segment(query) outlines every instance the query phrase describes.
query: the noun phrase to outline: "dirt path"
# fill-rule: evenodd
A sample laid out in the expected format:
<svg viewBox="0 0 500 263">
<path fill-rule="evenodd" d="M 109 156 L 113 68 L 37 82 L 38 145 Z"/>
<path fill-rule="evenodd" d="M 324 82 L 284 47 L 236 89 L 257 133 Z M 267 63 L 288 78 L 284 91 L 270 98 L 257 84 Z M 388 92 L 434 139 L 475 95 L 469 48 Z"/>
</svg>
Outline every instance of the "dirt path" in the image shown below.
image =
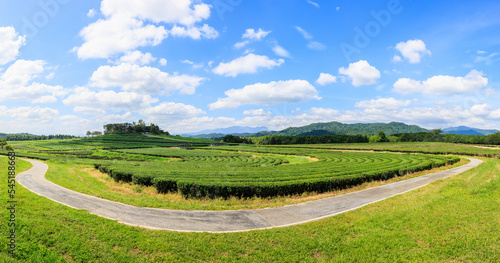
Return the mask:
<svg viewBox="0 0 500 263">
<path fill-rule="evenodd" d="M 186 211 L 136 207 L 83 194 L 64 188 L 43 178 L 49 166 L 42 162 L 33 160 L 26 160 L 33 164 L 32 168 L 18 175 L 17 180 L 20 184 L 36 194 L 46 197 L 54 201 L 76 209 L 82 209 L 87 210 L 91 213 L 129 225 L 153 229 L 187 232 L 236 232 L 281 227 L 300 224 L 336 215 L 416 189 L 436 180 L 458 174 L 481 164 L 481 160 L 470 158 L 471 162 L 462 166 L 386 185 L 346 194 L 303 203 L 274 208 L 268 208 L 252 210 L 216 211 Z"/>
</svg>

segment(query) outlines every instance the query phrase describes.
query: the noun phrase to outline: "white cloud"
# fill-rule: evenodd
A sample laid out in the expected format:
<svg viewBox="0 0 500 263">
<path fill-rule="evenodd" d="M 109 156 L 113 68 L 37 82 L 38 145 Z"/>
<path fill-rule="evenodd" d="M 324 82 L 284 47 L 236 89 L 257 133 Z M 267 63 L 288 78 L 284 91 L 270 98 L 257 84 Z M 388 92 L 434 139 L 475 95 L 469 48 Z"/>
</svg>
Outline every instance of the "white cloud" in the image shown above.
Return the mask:
<svg viewBox="0 0 500 263">
<path fill-rule="evenodd" d="M 245 46 L 251 42 L 248 40 L 243 40 L 245 41 L 241 41 L 234 44 L 234 48 L 239 49 Z"/>
<path fill-rule="evenodd" d="M 496 56 L 500 55 L 500 53 L 493 53 L 487 56 L 476 56 L 475 60 L 473 61 L 476 63 L 480 62 L 484 62 L 486 65 L 490 65 L 499 60 L 500 59 Z M 478 51 L 478 54 L 485 54 L 483 53 L 479 53 Z"/>
<path fill-rule="evenodd" d="M 106 111 L 102 109 L 91 107 L 85 107 L 77 106 L 73 108 L 74 112 L 76 112 L 85 114 L 96 115 L 102 115 L 106 113 Z"/>
<path fill-rule="evenodd" d="M 246 29 L 245 33 L 242 36 L 243 39 L 248 39 L 254 41 L 262 40 L 262 39 L 268 35 L 271 31 L 265 31 L 260 28 L 259 27 L 258 31 L 254 31 L 256 30 L 251 28 L 250 29 Z"/>
<path fill-rule="evenodd" d="M 150 20 L 156 23 L 164 22 L 165 23 L 180 24 L 190 26 L 196 23 L 209 18 L 210 16 L 210 6 L 204 3 L 194 4 L 200 1 L 182 0 L 143 0 L 139 1 L 131 0 L 103 0 L 101 4 L 101 10 L 104 15 L 109 16 L 123 15 L 144 20 Z"/>
<path fill-rule="evenodd" d="M 203 3 L 195 4 L 189 0 L 143 0 L 139 1 L 131 0 L 103 0 L 101 3 L 101 11 L 105 17 L 89 25 L 80 31 L 80 35 L 85 41 L 81 46 L 74 49 L 77 53 L 78 57 L 82 59 L 97 58 L 107 58 L 113 55 L 146 46 L 155 46 L 159 44 L 167 37 L 169 32 L 174 36 L 183 36 L 198 39 L 202 37 L 213 38 L 218 36 L 218 32 L 214 29 L 206 24 L 201 27 L 196 26 L 197 23 L 210 17 L 210 6 Z M 160 23 L 172 24 L 173 28 L 169 30 L 162 26 L 156 26 Z"/>
<path fill-rule="evenodd" d="M 282 57 L 291 58 L 291 56 L 289 52 L 281 46 L 277 44 L 275 44 L 272 48 L 273 52 L 278 56 Z"/>
<path fill-rule="evenodd" d="M 241 89 L 232 89 L 225 92 L 226 98 L 219 98 L 216 102 L 209 105 L 210 110 L 221 109 L 233 109 L 245 104 L 262 105 L 271 105 L 281 103 L 293 103 L 315 99 L 320 99 L 317 90 L 308 81 L 302 80 L 290 80 L 286 81 L 275 81 L 268 83 L 259 83 L 251 85 L 248 85 Z"/>
<path fill-rule="evenodd" d="M 57 101 L 57 98 L 55 96 L 47 95 L 46 96 L 42 96 L 32 101 L 33 104 L 39 103 L 43 104 L 44 103 L 53 103 Z"/>
<path fill-rule="evenodd" d="M 47 75 L 45 77 L 46 80 L 50 80 L 54 78 L 55 74 L 56 73 L 52 72 Z"/>
<path fill-rule="evenodd" d="M 338 118 L 341 122 L 383 122 L 398 121 L 410 124 L 415 124 L 425 128 L 440 128 L 463 125 L 468 126 L 483 127 L 491 124 L 491 122 L 500 120 L 500 110 L 494 108 L 487 104 L 482 104 L 474 105 L 468 109 L 460 106 L 452 106 L 444 107 L 440 106 L 428 107 L 403 108 L 407 102 L 400 102 L 392 108 L 378 107 L 365 108 L 363 111 L 347 111 Z M 397 106 L 403 106 L 398 109 Z"/>
<path fill-rule="evenodd" d="M 37 82 L 33 82 L 33 80 L 40 77 L 45 70 L 46 62 L 41 60 L 32 61 L 24 60 L 18 60 L 10 66 L 3 74 L 0 74 L 0 95 L 1 93 L 0 100 L 37 100 L 32 103 L 41 103 L 48 100 L 46 97 L 43 101 L 40 97 L 44 96 L 51 96 L 50 102 L 53 102 L 54 97 L 62 96 L 67 94 L 62 86 L 52 86 Z"/>
<path fill-rule="evenodd" d="M 308 3 L 316 7 L 317 8 L 321 7 L 319 5 L 319 4 L 310 0 L 307 0 Z"/>
<path fill-rule="evenodd" d="M 319 51 L 327 49 L 325 48 L 327 47 L 323 44 L 317 41 L 313 41 L 313 36 L 305 30 L 302 28 L 298 26 L 295 26 L 295 29 L 307 40 L 308 40 L 307 48 L 313 50 L 319 50 Z"/>
<path fill-rule="evenodd" d="M 298 26 L 295 26 L 295 28 L 305 39 L 309 40 L 313 38 L 312 35 L 307 32 L 307 31 L 302 28 Z"/>
<path fill-rule="evenodd" d="M 492 89 L 486 88 L 483 92 L 483 94 L 487 96 L 496 95 L 497 93 L 496 91 Z"/>
<path fill-rule="evenodd" d="M 355 103 L 356 108 L 357 107 L 369 109 L 376 109 L 393 110 L 397 110 L 403 107 L 409 106 L 412 102 L 410 100 L 402 101 L 392 98 L 381 98 L 379 99 L 374 99 L 363 101 L 362 101 Z"/>
<path fill-rule="evenodd" d="M 126 109 L 131 110 L 137 110 L 150 107 L 150 104 L 158 102 L 159 100 L 148 95 L 144 95 L 133 92 L 124 92 L 106 91 L 96 92 L 84 87 L 78 87 L 62 102 L 68 106 L 74 106 L 76 111 L 84 111 L 89 108 L 122 110 Z"/>
<path fill-rule="evenodd" d="M 206 24 L 205 24 L 201 27 L 183 27 L 175 25 L 170 31 L 170 32 L 172 36 L 183 37 L 189 37 L 193 39 L 199 39 L 203 38 L 212 39 L 216 38 L 220 35 L 219 34 L 215 29 L 211 27 Z"/>
<path fill-rule="evenodd" d="M 237 42 L 234 46 L 234 48 L 238 49 L 242 48 L 248 44 L 253 41 L 259 41 L 266 37 L 271 31 L 265 31 L 260 28 L 256 31 L 255 29 L 251 28 L 247 29 L 246 29 L 242 36 L 243 41 Z"/>
<path fill-rule="evenodd" d="M 434 101 L 434 104 L 439 105 L 444 105 L 448 104 L 448 101 L 444 100 L 437 100 L 439 101 Z"/>
<path fill-rule="evenodd" d="M 398 62 L 402 61 L 402 60 L 401 56 L 397 55 L 394 55 L 393 60 L 394 62 Z"/>
<path fill-rule="evenodd" d="M 198 115 L 205 114 L 206 112 L 202 110 L 191 105 L 187 105 L 182 103 L 164 102 L 159 105 L 141 110 L 140 113 L 145 116 L 152 120 L 157 121 L 169 121 L 180 120 L 194 117 Z"/>
<path fill-rule="evenodd" d="M 484 73 L 476 70 L 472 70 L 464 77 L 457 77 L 442 75 L 434 76 L 424 81 L 419 81 L 408 78 L 399 78 L 393 85 L 395 91 L 403 94 L 414 93 L 421 93 L 429 95 L 446 95 L 462 93 L 472 93 L 486 87 L 488 83 L 488 79 L 484 77 Z"/>
<path fill-rule="evenodd" d="M 306 125 L 311 123 L 324 122 L 329 122 L 334 120 L 339 117 L 339 111 L 334 109 L 329 108 L 315 107 L 314 107 L 304 113 L 296 115 L 291 118 L 291 121 L 296 123 L 298 123 L 294 125 Z"/>
<path fill-rule="evenodd" d="M 261 68 L 265 68 L 270 69 L 277 66 L 280 66 L 284 61 L 283 59 L 279 59 L 275 60 L 270 59 L 266 56 L 260 55 L 256 55 L 252 53 L 245 56 L 236 59 L 230 62 L 226 63 L 221 62 L 218 66 L 213 69 L 213 73 L 221 75 L 235 77 L 240 74 L 247 73 L 255 73 Z"/>
<path fill-rule="evenodd" d="M 144 25 L 144 22 L 136 19 L 125 16 L 113 16 L 105 20 L 100 19 L 81 30 L 80 35 L 85 41 L 80 47 L 76 48 L 78 57 L 82 59 L 97 58 L 107 58 L 113 55 L 135 49 L 138 47 L 151 46 L 155 46 L 161 43 L 167 36 L 167 30 L 162 26 L 158 27 L 153 25 Z"/>
<path fill-rule="evenodd" d="M 489 114 L 490 114 L 491 110 L 492 109 L 490 105 L 485 103 L 486 104 L 473 105 L 470 110 L 474 115 L 481 116 L 485 116 Z"/>
<path fill-rule="evenodd" d="M 196 63 L 192 61 L 185 59 L 187 60 L 182 60 L 181 63 L 187 64 L 191 65 L 192 69 L 197 69 L 202 68 L 204 67 L 204 63 Z"/>
<path fill-rule="evenodd" d="M 19 54 L 19 50 L 21 46 L 25 45 L 25 36 L 20 36 L 13 27 L 0 27 L 0 65 L 4 65 L 14 60 Z"/>
<path fill-rule="evenodd" d="M 315 41 L 312 41 L 307 44 L 307 47 L 312 50 L 325 50 L 326 48 L 327 47 L 323 44 L 319 42 Z"/>
<path fill-rule="evenodd" d="M 95 120 L 100 123 L 114 123 L 131 122 L 131 120 L 135 119 L 132 114 L 131 112 L 127 112 L 121 115 L 117 114 L 115 114 L 107 115 L 99 118 L 99 119 Z"/>
<path fill-rule="evenodd" d="M 418 63 L 420 63 L 421 59 L 422 56 L 427 55 L 431 55 L 430 51 L 426 49 L 426 45 L 423 41 L 419 39 L 414 39 L 416 40 L 409 40 L 405 42 L 401 42 L 397 44 L 395 48 L 400 52 L 403 57 L 413 64 Z M 396 55 L 393 60 L 395 61 L 400 61 L 401 59 L 402 58 Z M 397 57 L 399 57 L 399 60 L 398 59 Z"/>
<path fill-rule="evenodd" d="M 329 84 L 337 82 L 337 78 L 334 76 L 330 74 L 326 73 L 320 73 L 320 75 L 318 79 L 317 78 L 316 83 L 323 86 Z"/>
<path fill-rule="evenodd" d="M 94 10 L 96 9 L 90 9 L 87 14 L 88 15 L 86 16 L 91 18 L 93 17 L 98 13 Z"/>
<path fill-rule="evenodd" d="M 273 114 L 269 111 L 267 111 L 267 112 L 262 109 L 255 109 L 253 110 L 246 110 L 242 113 L 245 115 L 262 116 L 267 116 Z"/>
<path fill-rule="evenodd" d="M 374 66 L 370 66 L 368 62 L 364 60 L 359 61 L 354 63 L 350 63 L 347 69 L 343 67 L 339 68 L 339 74 L 347 76 L 352 80 L 352 85 L 354 86 L 369 85 L 376 84 L 381 76 L 380 72 Z"/>
<path fill-rule="evenodd" d="M 157 60 L 153 57 L 151 53 L 143 53 L 140 51 L 134 50 L 136 51 L 129 51 L 127 52 L 114 63 L 116 64 L 127 63 L 141 65 L 147 65 Z"/>
<path fill-rule="evenodd" d="M 53 121 L 57 118 L 59 114 L 58 110 L 50 108 L 41 108 L 36 106 L 34 107 L 17 107 L 9 109 L 4 108 L 3 114 L 15 118 L 17 121 L 26 122 L 44 123 Z"/>
<path fill-rule="evenodd" d="M 166 66 L 167 64 L 167 59 L 163 58 L 161 58 L 159 62 L 161 66 Z"/>
<path fill-rule="evenodd" d="M 117 66 L 101 66 L 92 75 L 89 85 L 93 87 L 107 88 L 114 87 L 120 87 L 126 91 L 132 91 L 147 94 L 153 94 L 164 93 L 168 94 L 174 91 L 178 90 L 183 94 L 194 94 L 196 87 L 198 87 L 204 79 L 196 76 L 182 75 L 170 75 L 155 68 L 146 66 L 142 67 L 126 63 L 124 63 Z"/>
</svg>

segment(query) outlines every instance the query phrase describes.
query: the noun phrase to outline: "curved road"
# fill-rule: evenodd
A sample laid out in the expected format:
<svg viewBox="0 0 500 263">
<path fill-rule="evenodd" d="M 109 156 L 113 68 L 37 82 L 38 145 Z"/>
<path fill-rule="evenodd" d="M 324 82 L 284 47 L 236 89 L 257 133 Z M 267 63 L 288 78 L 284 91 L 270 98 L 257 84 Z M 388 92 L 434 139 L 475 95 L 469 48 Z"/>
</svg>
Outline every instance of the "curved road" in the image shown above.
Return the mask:
<svg viewBox="0 0 500 263">
<path fill-rule="evenodd" d="M 236 232 L 289 226 L 317 220 L 349 211 L 424 186 L 433 181 L 457 174 L 477 166 L 483 162 L 481 160 L 470 158 L 471 162 L 465 165 L 451 169 L 365 190 L 308 202 L 280 207 L 251 210 L 216 211 L 186 211 L 136 207 L 83 194 L 67 189 L 48 181 L 44 177 L 48 167 L 45 163 L 33 160 L 26 160 L 33 164 L 32 168 L 18 175 L 17 180 L 20 184 L 35 193 L 67 206 L 77 209 L 85 209 L 91 213 L 129 225 L 153 229 L 192 232 Z"/>
</svg>

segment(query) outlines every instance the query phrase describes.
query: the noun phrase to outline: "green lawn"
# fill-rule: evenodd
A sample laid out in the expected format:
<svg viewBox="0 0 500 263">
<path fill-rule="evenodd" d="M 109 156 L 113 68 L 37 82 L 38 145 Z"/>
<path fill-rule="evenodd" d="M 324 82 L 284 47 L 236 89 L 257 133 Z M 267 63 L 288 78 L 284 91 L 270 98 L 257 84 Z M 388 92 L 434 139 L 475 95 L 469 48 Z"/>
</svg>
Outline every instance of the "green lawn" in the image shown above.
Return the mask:
<svg viewBox="0 0 500 263">
<path fill-rule="evenodd" d="M 485 164 L 459 175 L 435 182 L 423 188 L 364 207 L 341 215 L 301 225 L 284 228 L 227 234 L 183 233 L 150 230 L 127 226 L 119 223 L 64 206 L 32 193 L 19 186 L 17 194 L 19 210 L 17 216 L 20 224 L 17 242 L 18 247 L 17 256 L 14 260 L 7 255 L 6 245 L 2 245 L 0 260 L 4 262 L 231 262 L 239 261 L 246 262 L 460 262 L 497 262 L 500 257 L 500 178 L 500 162 L 496 159 L 485 159 Z M 0 187 L 4 204 L 6 200 L 6 182 Z M 4 157 L 0 157 L 0 170 L 5 170 L 6 162 Z M 2 219 L 7 217 L 7 209 L 2 209 Z M 7 230 L 5 224 L 1 224 L 2 234 Z M 5 172 L 1 180 L 5 182 Z"/>
</svg>

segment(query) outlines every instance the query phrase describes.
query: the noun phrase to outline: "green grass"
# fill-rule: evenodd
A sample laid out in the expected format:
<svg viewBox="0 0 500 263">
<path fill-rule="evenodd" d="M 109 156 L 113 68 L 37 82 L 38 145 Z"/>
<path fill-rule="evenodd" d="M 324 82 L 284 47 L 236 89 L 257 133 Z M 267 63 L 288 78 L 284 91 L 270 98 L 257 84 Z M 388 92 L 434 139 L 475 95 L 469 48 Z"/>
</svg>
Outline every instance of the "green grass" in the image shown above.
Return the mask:
<svg viewBox="0 0 500 263">
<path fill-rule="evenodd" d="M 17 242 L 19 248 L 16 259 L 9 258 L 3 245 L 0 257 L 2 262 L 319 262 L 497 262 L 500 257 L 500 175 L 500 162 L 496 159 L 486 159 L 484 164 L 467 172 L 433 183 L 425 187 L 340 215 L 301 225 L 284 228 L 228 234 L 184 233 L 149 230 L 128 226 L 78 210 L 69 208 L 32 193 L 19 186 L 18 198 L 20 210 L 17 216 L 20 224 Z M 0 170 L 5 170 L 5 157 L 0 157 Z M 5 184 L 0 184 L 1 192 L 5 194 Z M 7 210 L 2 209 L 2 218 L 6 217 Z M 1 224 L 1 229 L 5 232 L 5 224 Z"/>
</svg>

